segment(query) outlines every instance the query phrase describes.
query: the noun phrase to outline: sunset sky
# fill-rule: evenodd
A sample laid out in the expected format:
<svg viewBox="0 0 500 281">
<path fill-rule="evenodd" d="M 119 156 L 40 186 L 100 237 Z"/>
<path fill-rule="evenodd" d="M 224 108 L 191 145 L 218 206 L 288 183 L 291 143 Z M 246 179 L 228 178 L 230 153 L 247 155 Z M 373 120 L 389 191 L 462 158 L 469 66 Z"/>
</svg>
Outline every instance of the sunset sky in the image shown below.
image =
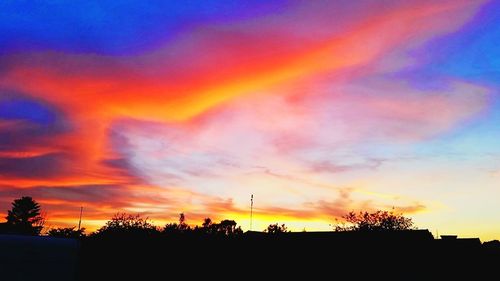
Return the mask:
<svg viewBox="0 0 500 281">
<path fill-rule="evenodd" d="M 250 194 L 254 194 L 253 230 L 261 230 L 271 223 L 285 223 L 293 230 L 330 230 L 335 219 L 352 210 L 395 209 L 414 219 L 416 225 L 436 233 L 500 240 L 500 1 L 376 1 L 199 1 L 0 1 L 0 214 L 6 214 L 12 200 L 21 196 L 31 196 L 41 204 L 49 227 L 77 225 L 81 205 L 84 209 L 82 226 L 94 231 L 116 212 L 141 213 L 159 226 L 175 220 L 182 211 L 190 224 L 200 224 L 203 218 L 234 219 L 247 231 L 250 221 Z"/>
</svg>

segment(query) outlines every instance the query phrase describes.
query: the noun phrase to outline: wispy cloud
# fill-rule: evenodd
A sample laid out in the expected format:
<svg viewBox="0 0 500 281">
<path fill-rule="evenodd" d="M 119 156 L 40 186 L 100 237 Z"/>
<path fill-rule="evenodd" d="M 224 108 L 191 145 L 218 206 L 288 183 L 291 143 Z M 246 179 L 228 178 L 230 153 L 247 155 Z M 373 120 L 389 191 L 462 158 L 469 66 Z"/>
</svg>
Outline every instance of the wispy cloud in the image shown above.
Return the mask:
<svg viewBox="0 0 500 281">
<path fill-rule="evenodd" d="M 434 141 L 447 138 L 480 119 L 493 107 L 491 85 L 451 74 L 436 74 L 433 83 L 416 85 L 408 73 L 412 69 L 425 67 L 433 56 L 422 51 L 430 41 L 460 31 L 481 9 L 483 1 L 391 1 L 383 5 L 374 0 L 353 3 L 333 1 L 268 3 L 176 11 L 174 19 L 137 8 L 121 8 L 116 11 L 118 17 L 126 15 L 131 20 L 126 26 L 103 13 L 103 20 L 120 30 L 120 37 L 87 15 L 72 17 L 77 24 L 70 24 L 57 13 L 34 11 L 20 17 L 41 29 L 11 31 L 17 19 L 15 9 L 0 11 L 0 32 L 9 38 L 0 51 L 0 189 L 4 209 L 15 196 L 32 195 L 47 207 L 56 223 L 70 223 L 76 205 L 86 205 L 88 218 L 97 223 L 119 210 L 143 213 L 161 222 L 174 219 L 182 211 L 195 221 L 207 216 L 218 218 L 234 216 L 247 221 L 248 194 L 255 194 L 259 201 L 255 208 L 256 216 L 266 220 L 277 218 L 330 221 L 348 211 L 392 207 L 407 214 L 429 210 L 428 197 L 413 191 L 380 188 L 386 196 L 376 196 L 368 181 L 375 176 L 396 180 L 397 176 L 388 171 L 396 161 L 408 163 L 402 155 L 413 157 Z M 53 21 L 42 20 L 46 14 L 54 15 Z M 102 10 L 111 9 L 103 3 Z"/>
</svg>

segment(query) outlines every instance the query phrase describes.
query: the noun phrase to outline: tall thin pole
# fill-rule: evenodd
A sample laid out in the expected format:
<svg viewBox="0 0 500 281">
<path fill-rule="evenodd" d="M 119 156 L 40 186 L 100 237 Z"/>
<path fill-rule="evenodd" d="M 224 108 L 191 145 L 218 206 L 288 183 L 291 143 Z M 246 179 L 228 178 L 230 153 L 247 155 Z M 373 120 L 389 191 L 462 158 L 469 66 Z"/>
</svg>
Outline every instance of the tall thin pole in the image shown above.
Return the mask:
<svg viewBox="0 0 500 281">
<path fill-rule="evenodd" d="M 81 221 L 82 219 L 83 205 L 80 210 L 80 214 L 78 226 L 78 230 L 82 229 L 81 228 Z"/>
<path fill-rule="evenodd" d="M 250 231 L 252 230 L 252 226 L 253 212 L 253 193 L 251 196 L 251 206 L 250 221 Z"/>
</svg>

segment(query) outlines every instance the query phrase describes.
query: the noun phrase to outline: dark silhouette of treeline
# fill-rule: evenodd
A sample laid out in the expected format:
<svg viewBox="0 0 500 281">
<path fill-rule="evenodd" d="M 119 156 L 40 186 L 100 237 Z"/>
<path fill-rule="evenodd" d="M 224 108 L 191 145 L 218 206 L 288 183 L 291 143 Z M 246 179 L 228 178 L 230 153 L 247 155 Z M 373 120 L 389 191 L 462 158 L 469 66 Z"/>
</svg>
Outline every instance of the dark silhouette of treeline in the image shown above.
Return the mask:
<svg viewBox="0 0 500 281">
<path fill-rule="evenodd" d="M 500 261 L 500 242 L 496 240 L 483 243 L 478 239 L 461 239 L 455 236 L 445 236 L 441 239 L 435 239 L 429 231 L 415 228 L 411 219 L 392 212 L 378 211 L 372 212 L 347 213 L 331 232 L 290 232 L 285 225 L 271 224 L 262 232 L 251 231 L 243 232 L 234 220 L 213 221 L 207 217 L 200 226 L 188 226 L 184 214 L 180 214 L 178 222 L 159 227 L 139 215 L 117 214 L 98 230 L 86 236 L 83 229 L 69 228 L 59 228 L 48 230 L 48 235 L 64 240 L 70 239 L 78 242 L 77 270 L 73 279 L 58 279 L 56 275 L 44 280 L 162 280 L 199 278 L 221 280 L 246 279 L 295 279 L 304 278 L 308 280 L 323 279 L 343 280 L 376 279 L 391 280 L 440 279 L 449 280 L 455 278 L 481 280 L 494 273 Z M 23 204 L 34 208 L 30 211 L 20 211 L 18 201 L 14 201 L 12 210 L 8 212 L 7 222 L 0 228 L 0 232 L 9 233 L 28 229 L 31 221 L 33 227 L 40 227 L 40 209 L 38 204 Z M 26 235 L 37 235 L 36 231 L 26 231 Z M 23 196 L 22 201 L 34 201 Z"/>
</svg>

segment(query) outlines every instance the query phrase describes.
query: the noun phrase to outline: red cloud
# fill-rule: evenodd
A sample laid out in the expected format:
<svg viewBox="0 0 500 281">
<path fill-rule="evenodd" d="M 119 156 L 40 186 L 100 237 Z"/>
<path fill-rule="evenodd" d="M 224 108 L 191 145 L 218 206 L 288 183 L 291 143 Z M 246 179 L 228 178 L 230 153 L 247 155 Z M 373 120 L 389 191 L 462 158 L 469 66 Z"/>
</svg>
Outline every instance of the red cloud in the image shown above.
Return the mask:
<svg viewBox="0 0 500 281">
<path fill-rule="evenodd" d="M 290 181 L 300 178 L 266 168 L 256 168 L 262 162 L 271 166 L 289 164 L 310 172 L 297 153 L 315 147 L 334 149 L 343 145 L 360 143 L 369 139 L 399 141 L 414 141 L 432 137 L 452 129 L 479 113 L 487 104 L 486 89 L 450 80 L 448 89 L 441 91 L 418 91 L 403 83 L 394 84 L 382 79 L 371 80 L 365 77 L 400 66 L 400 61 L 384 60 L 434 36 L 454 30 L 475 13 L 481 1 L 405 2 L 381 11 L 370 9 L 350 19 L 331 8 L 307 4 L 273 21 L 266 18 L 236 23 L 230 27 L 217 25 L 196 28 L 174 43 L 164 46 L 152 53 L 131 57 L 115 57 L 84 54 L 37 52 L 1 56 L 0 96 L 12 89 L 57 108 L 66 127 L 42 128 L 23 122 L 0 121 L 0 184 L 17 188 L 1 187 L 4 209 L 12 197 L 31 194 L 45 205 L 55 220 L 76 217 L 75 205 L 85 204 L 88 218 L 105 219 L 118 210 L 150 213 L 156 217 L 168 217 L 187 210 L 197 219 L 208 213 L 244 215 L 247 211 L 230 200 L 216 198 L 204 193 L 192 193 L 185 188 L 151 188 L 152 183 L 173 179 L 180 183 L 196 178 L 215 177 L 236 171 L 264 173 Z M 357 205 L 344 194 L 336 201 L 315 201 L 287 208 L 266 206 L 256 208 L 256 215 L 276 214 L 293 218 L 334 217 L 351 208 L 372 206 L 369 201 Z M 160 148 L 151 147 L 160 142 Z"/>
</svg>

